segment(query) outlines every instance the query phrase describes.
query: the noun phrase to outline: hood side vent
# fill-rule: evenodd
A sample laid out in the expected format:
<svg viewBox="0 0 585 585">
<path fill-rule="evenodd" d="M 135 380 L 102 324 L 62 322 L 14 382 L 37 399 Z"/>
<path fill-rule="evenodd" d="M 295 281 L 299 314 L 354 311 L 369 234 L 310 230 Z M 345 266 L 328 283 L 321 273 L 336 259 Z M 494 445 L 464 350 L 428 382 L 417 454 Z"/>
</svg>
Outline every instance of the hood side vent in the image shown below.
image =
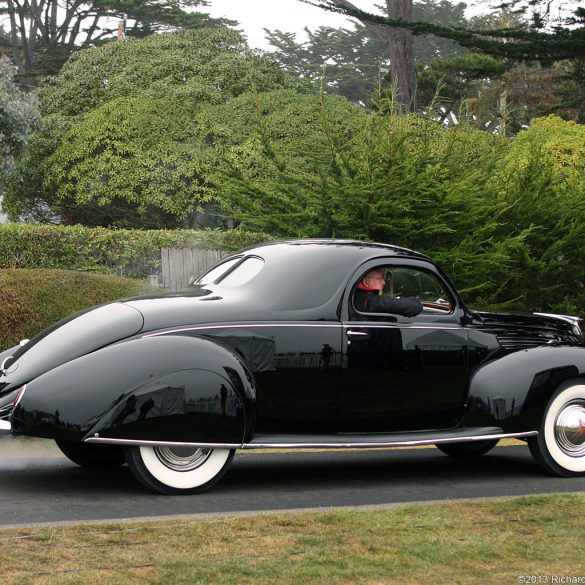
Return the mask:
<svg viewBox="0 0 585 585">
<path fill-rule="evenodd" d="M 557 335 L 544 335 L 532 336 L 512 334 L 508 333 L 504 334 L 501 333 L 496 335 L 498 341 L 503 348 L 514 351 L 560 342 L 562 341 L 561 337 Z"/>
</svg>

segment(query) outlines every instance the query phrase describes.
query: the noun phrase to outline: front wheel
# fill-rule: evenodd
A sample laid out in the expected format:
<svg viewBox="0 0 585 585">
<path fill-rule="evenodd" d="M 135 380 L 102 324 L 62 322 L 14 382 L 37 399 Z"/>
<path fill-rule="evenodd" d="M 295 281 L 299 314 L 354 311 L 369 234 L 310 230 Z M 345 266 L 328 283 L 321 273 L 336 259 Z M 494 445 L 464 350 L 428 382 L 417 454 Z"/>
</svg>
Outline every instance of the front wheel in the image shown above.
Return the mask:
<svg viewBox="0 0 585 585">
<path fill-rule="evenodd" d="M 480 456 L 486 453 L 495 447 L 500 440 L 497 439 L 493 440 L 479 440 L 470 442 L 448 443 L 436 444 L 436 447 L 444 453 L 452 457 L 463 458 L 468 458 Z"/>
<path fill-rule="evenodd" d="M 157 446 L 133 446 L 125 448 L 126 460 L 131 471 L 138 481 L 151 491 L 163 494 L 189 494 L 201 492 L 213 486 L 225 473 L 234 455 L 234 450 L 226 449 L 204 449 L 191 447 Z"/>
<path fill-rule="evenodd" d="M 546 470 L 556 475 L 564 477 L 576 476 L 585 474 L 585 385 L 575 385 L 560 390 L 552 397 L 546 410 L 538 436 L 529 438 L 528 442 L 531 453 L 537 462 Z"/>
</svg>

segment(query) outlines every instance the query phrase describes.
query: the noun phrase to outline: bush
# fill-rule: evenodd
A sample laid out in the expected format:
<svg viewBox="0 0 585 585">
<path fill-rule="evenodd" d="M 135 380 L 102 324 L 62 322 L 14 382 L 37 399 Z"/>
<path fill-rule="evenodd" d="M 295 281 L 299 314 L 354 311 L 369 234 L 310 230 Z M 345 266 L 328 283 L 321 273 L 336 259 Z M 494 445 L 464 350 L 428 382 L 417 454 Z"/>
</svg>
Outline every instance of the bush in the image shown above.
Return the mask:
<svg viewBox="0 0 585 585">
<path fill-rule="evenodd" d="M 160 249 L 167 247 L 195 247 L 206 249 L 234 250 L 271 239 L 269 235 L 238 230 L 225 231 L 213 230 L 195 232 L 188 230 L 111 230 L 104 228 L 89 228 L 81 226 L 61 226 L 13 224 L 0 225 L 0 269 L 17 268 L 57 268 L 107 273 L 136 278 L 144 278 L 149 274 L 157 273 L 160 266 Z"/>
<path fill-rule="evenodd" d="M 16 345 L 21 339 L 32 337 L 53 323 L 73 313 L 89 307 L 119 298 L 138 295 L 153 291 L 144 282 L 110 275 L 90 274 L 64 270 L 26 269 L 0 270 L 0 341 L 0 351 Z"/>
<path fill-rule="evenodd" d="M 208 203 L 216 200 L 214 187 L 209 184 L 207 163 L 215 155 L 212 145 L 203 140 L 194 124 L 195 115 L 207 104 L 219 105 L 250 91 L 262 92 L 286 88 L 299 92 L 314 91 L 311 85 L 281 70 L 270 56 L 258 54 L 248 48 L 244 37 L 235 31 L 220 27 L 153 35 L 121 43 L 109 43 L 76 52 L 59 73 L 37 91 L 44 117 L 42 131 L 33 136 L 17 167 L 7 175 L 3 208 L 12 220 L 51 222 L 57 217 L 64 223 L 125 228 L 160 228 L 193 227 Z"/>
</svg>

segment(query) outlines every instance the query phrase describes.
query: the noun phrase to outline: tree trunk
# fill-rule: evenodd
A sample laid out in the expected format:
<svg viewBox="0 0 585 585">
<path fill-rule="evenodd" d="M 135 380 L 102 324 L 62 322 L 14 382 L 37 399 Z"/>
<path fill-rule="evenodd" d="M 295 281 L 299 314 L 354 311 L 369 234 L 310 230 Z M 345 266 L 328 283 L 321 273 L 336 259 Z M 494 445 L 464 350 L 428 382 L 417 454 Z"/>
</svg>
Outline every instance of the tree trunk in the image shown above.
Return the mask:
<svg viewBox="0 0 585 585">
<path fill-rule="evenodd" d="M 385 33 L 387 37 L 386 44 L 390 58 L 392 87 L 394 94 L 394 101 L 402 113 L 416 111 L 416 77 L 413 34 L 410 30 L 385 26 Z M 395 19 L 412 20 L 412 0 L 386 0 L 388 18 Z"/>
<path fill-rule="evenodd" d="M 416 111 L 416 75 L 414 53 L 414 44 L 412 32 L 406 29 L 386 26 L 369 22 L 364 20 L 362 24 L 375 33 L 385 44 L 390 62 L 394 109 L 400 113 L 406 113 Z M 386 0 L 386 6 L 387 16 L 392 19 L 412 20 L 412 0 Z M 334 0 L 340 7 L 358 8 L 347 0 Z"/>
</svg>

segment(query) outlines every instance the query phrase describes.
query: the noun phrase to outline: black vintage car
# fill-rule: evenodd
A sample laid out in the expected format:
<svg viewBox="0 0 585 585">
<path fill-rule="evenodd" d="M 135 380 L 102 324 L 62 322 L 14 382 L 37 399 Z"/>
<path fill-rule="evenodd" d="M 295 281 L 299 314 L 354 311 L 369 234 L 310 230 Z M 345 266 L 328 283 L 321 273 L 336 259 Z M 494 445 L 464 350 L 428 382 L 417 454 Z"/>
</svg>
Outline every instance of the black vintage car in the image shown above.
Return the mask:
<svg viewBox="0 0 585 585">
<path fill-rule="evenodd" d="M 124 300 L 96 307 L 59 322 L 30 341 L 0 355 L 0 425 L 5 432 L 54 439 L 67 457 L 82 465 L 102 466 L 128 464 L 135 477 L 149 489 L 163 493 L 192 493 L 211 487 L 225 472 L 236 449 L 383 447 L 433 444 L 451 456 L 479 456 L 494 447 L 500 438 L 513 437 L 526 441 L 536 460 L 548 471 L 564 476 L 585 474 L 585 349 L 577 318 L 549 315 L 523 316 L 476 312 L 466 307 L 444 273 L 425 256 L 400 247 L 340 240 L 300 240 L 257 246 L 227 258 L 182 292 Z M 385 283 L 379 298 L 417 298 L 423 309 L 415 316 L 365 311 L 353 302 L 364 277 L 372 271 Z"/>
</svg>

